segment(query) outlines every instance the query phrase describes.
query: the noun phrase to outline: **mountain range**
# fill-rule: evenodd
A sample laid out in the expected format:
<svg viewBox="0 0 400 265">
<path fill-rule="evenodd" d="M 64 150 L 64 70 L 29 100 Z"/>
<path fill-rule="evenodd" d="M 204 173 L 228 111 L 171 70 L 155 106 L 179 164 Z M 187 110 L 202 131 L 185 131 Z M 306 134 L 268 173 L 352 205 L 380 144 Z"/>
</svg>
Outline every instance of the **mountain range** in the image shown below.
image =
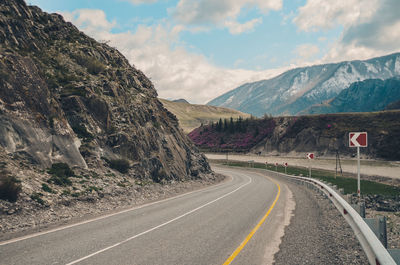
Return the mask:
<svg viewBox="0 0 400 265">
<path fill-rule="evenodd" d="M 305 110 L 302 114 L 316 114 L 329 113 L 352 112 L 366 112 L 377 111 L 391 108 L 395 109 L 394 104 L 396 100 L 400 100 L 400 78 L 396 77 L 397 78 L 390 78 L 386 80 L 376 79 L 369 79 L 351 84 L 349 88 L 342 90 L 339 95 L 332 99 L 319 105 L 315 105 Z"/>
<path fill-rule="evenodd" d="M 280 115 L 295 115 L 307 113 L 312 113 L 316 109 L 311 107 L 315 105 L 323 105 L 337 97 L 343 90 L 347 89 L 354 83 L 369 79 L 379 79 L 384 80 L 395 77 L 400 75 L 400 53 L 396 53 L 385 56 L 362 61 L 358 60 L 296 68 L 285 72 L 276 77 L 251 83 L 244 84 L 210 101 L 207 105 L 219 106 L 231 108 L 257 116 L 261 116 L 265 114 Z M 395 101 L 392 95 L 387 95 L 389 99 Z M 371 81 L 365 86 L 369 86 L 376 81 Z M 372 104 L 379 105 L 379 101 Z M 358 83 L 357 87 L 361 88 L 359 83 Z M 398 94 L 398 87 L 395 93 Z M 354 87 L 349 90 L 354 91 Z M 375 100 L 370 98 L 370 102 Z"/>
</svg>

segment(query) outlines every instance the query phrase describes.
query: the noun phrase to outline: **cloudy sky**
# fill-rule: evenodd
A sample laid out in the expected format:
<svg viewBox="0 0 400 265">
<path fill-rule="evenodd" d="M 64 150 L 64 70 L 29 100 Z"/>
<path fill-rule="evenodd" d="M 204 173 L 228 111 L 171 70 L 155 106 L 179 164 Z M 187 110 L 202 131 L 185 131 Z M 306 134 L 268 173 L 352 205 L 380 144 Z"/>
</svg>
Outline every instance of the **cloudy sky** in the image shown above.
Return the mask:
<svg viewBox="0 0 400 265">
<path fill-rule="evenodd" d="M 357 59 L 365 59 L 400 51 L 400 0 L 204 0 L 25 0 L 28 4 L 40 6 L 44 11 L 60 13 L 84 32 L 97 40 L 119 49 L 133 65 L 143 71 L 154 83 L 160 97 L 170 99 L 184 98 L 193 103 L 204 103 L 244 83 L 269 78 L 291 68 L 306 65 Z"/>
</svg>

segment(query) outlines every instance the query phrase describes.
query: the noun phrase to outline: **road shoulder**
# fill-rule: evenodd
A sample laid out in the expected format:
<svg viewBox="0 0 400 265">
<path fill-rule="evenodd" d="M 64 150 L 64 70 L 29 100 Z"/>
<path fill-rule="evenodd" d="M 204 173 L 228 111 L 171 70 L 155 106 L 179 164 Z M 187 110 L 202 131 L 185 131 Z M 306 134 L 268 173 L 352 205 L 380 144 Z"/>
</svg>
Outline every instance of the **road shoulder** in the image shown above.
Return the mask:
<svg viewBox="0 0 400 265">
<path fill-rule="evenodd" d="M 368 261 L 353 231 L 339 212 L 329 200 L 325 198 L 320 194 L 301 185 L 295 184 L 288 181 L 288 185 L 293 194 L 296 204 L 294 215 L 291 220 L 290 225 L 286 227 L 279 252 L 274 255 L 274 264 L 368 264 Z"/>
</svg>

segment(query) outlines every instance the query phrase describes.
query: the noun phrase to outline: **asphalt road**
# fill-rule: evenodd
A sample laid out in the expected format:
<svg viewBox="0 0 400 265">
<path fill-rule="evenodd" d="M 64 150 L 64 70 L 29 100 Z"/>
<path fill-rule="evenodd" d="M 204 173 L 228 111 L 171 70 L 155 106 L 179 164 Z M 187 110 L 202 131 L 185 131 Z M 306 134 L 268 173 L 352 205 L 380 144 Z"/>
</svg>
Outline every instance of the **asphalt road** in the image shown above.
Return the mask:
<svg viewBox="0 0 400 265">
<path fill-rule="evenodd" d="M 136 264 L 140 265 L 161 264 L 165 265 L 192 264 L 224 264 L 230 256 L 233 264 L 258 264 L 271 263 L 273 254 L 278 250 L 280 236 L 279 231 L 283 230 L 288 191 L 286 185 L 266 177 L 260 173 L 229 168 L 213 168 L 217 172 L 230 176 L 229 180 L 221 184 L 158 202 L 131 209 L 121 213 L 49 232 L 5 242 L 0 242 L 0 264 L 14 264 Z M 245 241 L 241 249 L 237 249 Z M 251 231 L 255 234 L 250 238 Z"/>
</svg>

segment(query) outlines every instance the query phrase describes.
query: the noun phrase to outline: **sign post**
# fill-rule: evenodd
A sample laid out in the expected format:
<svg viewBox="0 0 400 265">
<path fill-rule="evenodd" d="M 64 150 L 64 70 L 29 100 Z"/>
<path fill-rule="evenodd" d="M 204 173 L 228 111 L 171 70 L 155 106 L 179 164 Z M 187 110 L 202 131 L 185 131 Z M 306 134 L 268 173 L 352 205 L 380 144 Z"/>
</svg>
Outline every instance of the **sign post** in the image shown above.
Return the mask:
<svg viewBox="0 0 400 265">
<path fill-rule="evenodd" d="M 275 163 L 276 171 L 277 173 L 278 171 L 278 163 Z"/>
<path fill-rule="evenodd" d="M 285 174 L 287 174 L 287 169 L 288 163 L 286 162 L 283 164 L 285 169 Z"/>
<path fill-rule="evenodd" d="M 360 185 L 360 147 L 367 147 L 367 132 L 350 132 L 349 135 L 349 147 L 357 147 L 357 169 L 358 173 L 357 184 L 357 190 L 358 196 L 360 199 L 360 192 L 361 194 Z"/>
<path fill-rule="evenodd" d="M 314 158 L 314 153 L 307 153 L 307 159 L 309 159 L 310 160 L 309 169 L 309 178 L 311 178 L 311 160 L 313 160 Z"/>
</svg>

